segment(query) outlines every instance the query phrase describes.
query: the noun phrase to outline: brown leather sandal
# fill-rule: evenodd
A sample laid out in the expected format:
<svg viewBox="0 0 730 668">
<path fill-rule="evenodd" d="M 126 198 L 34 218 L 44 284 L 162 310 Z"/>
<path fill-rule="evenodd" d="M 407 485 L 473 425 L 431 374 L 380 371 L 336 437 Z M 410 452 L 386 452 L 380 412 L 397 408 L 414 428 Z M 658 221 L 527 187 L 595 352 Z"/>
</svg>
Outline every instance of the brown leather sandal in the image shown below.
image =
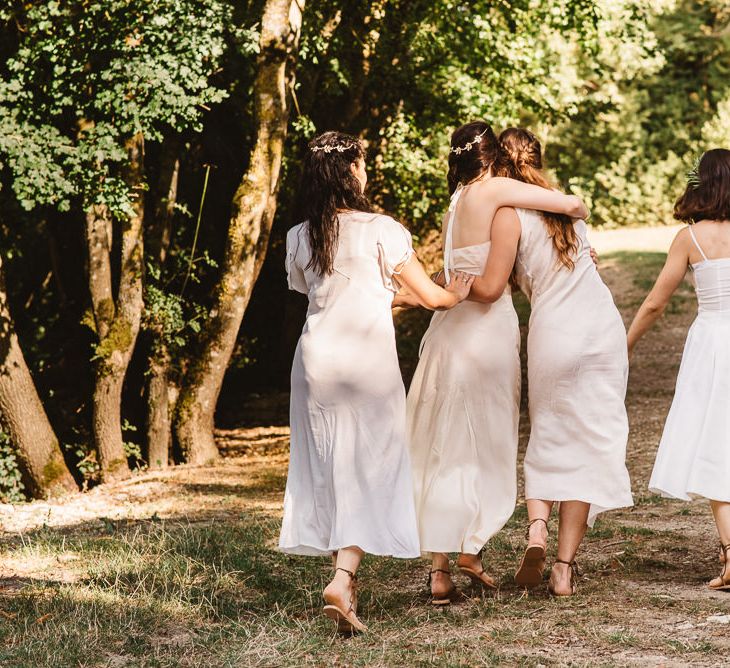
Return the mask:
<svg viewBox="0 0 730 668">
<path fill-rule="evenodd" d="M 521 586 L 528 588 L 536 587 L 542 583 L 544 569 L 546 558 L 546 549 L 542 545 L 532 544 L 528 544 L 526 549 L 514 578 L 516 583 Z M 526 532 L 526 537 L 529 542 L 530 529 L 533 524 L 540 521 L 544 523 L 549 536 L 548 524 L 547 520 L 542 518 L 537 518 L 529 522 Z"/>
<path fill-rule="evenodd" d="M 721 550 L 724 558 L 723 563 L 723 569 L 720 576 L 712 580 L 708 585 L 709 588 L 716 591 L 730 591 L 730 573 L 728 570 L 729 563 L 728 562 L 727 554 L 730 549 L 730 544 L 725 545 L 721 543 Z"/>
<path fill-rule="evenodd" d="M 461 572 L 472 580 L 473 584 L 477 584 L 489 589 L 493 590 L 497 589 L 496 581 L 489 575 L 488 575 L 483 567 L 478 571 L 469 567 L 460 566 L 457 559 L 457 566 Z M 483 547 L 479 552 L 480 560 L 484 551 Z"/>
<path fill-rule="evenodd" d="M 359 619 L 356 614 L 357 596 L 357 578 L 354 573 L 346 569 L 339 568 L 335 568 L 348 574 L 352 581 L 352 595 L 349 602 L 349 607 L 346 612 L 335 602 L 328 600 L 327 595 L 323 594 L 326 604 L 323 608 L 324 614 L 337 623 L 338 632 L 352 635 L 366 632 L 368 629 Z"/>
<path fill-rule="evenodd" d="M 553 588 L 551 583 L 548 584 L 548 590 L 551 595 L 557 597 L 562 597 L 575 595 L 577 591 L 577 581 L 578 569 L 576 561 L 566 561 L 556 558 L 554 563 L 560 563 L 568 565 L 570 568 L 570 576 L 571 594 L 558 594 Z"/>
<path fill-rule="evenodd" d="M 449 605 L 458 597 L 459 593 L 452 580 L 451 588 L 444 594 L 437 596 L 434 594 L 431 588 L 433 574 L 438 572 L 447 574 L 451 577 L 451 572 L 448 570 L 442 569 L 433 569 L 429 572 L 428 579 L 428 587 L 431 594 L 430 604 L 437 607 L 441 607 Z"/>
</svg>

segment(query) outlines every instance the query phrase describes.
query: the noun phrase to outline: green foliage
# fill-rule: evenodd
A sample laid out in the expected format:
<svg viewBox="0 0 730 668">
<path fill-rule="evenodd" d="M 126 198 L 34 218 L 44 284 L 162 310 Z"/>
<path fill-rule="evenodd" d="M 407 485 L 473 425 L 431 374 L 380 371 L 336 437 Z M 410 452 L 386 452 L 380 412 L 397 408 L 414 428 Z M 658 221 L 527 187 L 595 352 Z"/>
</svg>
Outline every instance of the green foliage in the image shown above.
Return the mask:
<svg viewBox="0 0 730 668">
<path fill-rule="evenodd" d="M 587 91 L 600 88 L 606 98 L 620 58 L 622 70 L 641 70 L 646 61 L 653 62 L 653 41 L 641 3 L 628 0 L 600 3 L 583 0 L 563 0 L 549 3 L 524 0 L 460 3 L 451 1 L 406 3 L 395 1 L 349 3 L 346 13 L 339 2 L 324 2 L 310 8 L 303 38 L 300 73 L 302 110 L 321 130 L 336 126 L 362 134 L 370 145 L 371 192 L 376 202 L 404 219 L 414 232 L 421 233 L 435 224 L 447 198 L 445 178 L 449 136 L 454 127 L 476 118 L 485 118 L 496 127 L 528 123 L 543 131 L 580 113 L 593 114 L 601 99 L 587 99 Z M 316 89 L 307 93 L 308 82 L 316 82 Z"/>
<path fill-rule="evenodd" d="M 17 51 L 3 63 L 4 76 L 0 87 L 0 157 L 13 172 L 13 189 L 25 208 L 47 203 L 68 210 L 74 196 L 81 196 L 85 207 L 92 203 L 106 203 L 114 213 L 128 213 L 130 197 L 118 173 L 118 165 L 125 160 L 124 141 L 140 130 L 148 140 L 160 140 L 165 132 L 201 128 L 201 111 L 209 105 L 220 102 L 227 93 L 210 82 L 224 52 L 231 6 L 218 0 L 111 0 L 103 3 L 78 0 L 66 3 L 37 1 L 20 5 L 5 17 L 16 25 Z M 246 43 L 246 37 L 238 34 L 238 40 Z"/>
<path fill-rule="evenodd" d="M 24 485 L 21 479 L 21 475 L 10 437 L 0 428 L 0 503 L 17 503 L 25 500 Z"/>
<path fill-rule="evenodd" d="M 673 203 L 685 187 L 687 173 L 696 157 L 708 148 L 730 144 L 730 9 L 721 0 L 658 0 L 645 6 L 642 19 L 649 44 L 653 44 L 654 57 L 637 62 L 619 59 L 615 46 L 604 46 L 606 57 L 617 65 L 612 82 L 590 94 L 596 105 L 585 106 L 573 119 L 556 129 L 548 154 L 563 182 L 570 183 L 590 203 L 596 223 L 612 226 L 630 224 L 659 224 L 672 222 Z"/>
</svg>

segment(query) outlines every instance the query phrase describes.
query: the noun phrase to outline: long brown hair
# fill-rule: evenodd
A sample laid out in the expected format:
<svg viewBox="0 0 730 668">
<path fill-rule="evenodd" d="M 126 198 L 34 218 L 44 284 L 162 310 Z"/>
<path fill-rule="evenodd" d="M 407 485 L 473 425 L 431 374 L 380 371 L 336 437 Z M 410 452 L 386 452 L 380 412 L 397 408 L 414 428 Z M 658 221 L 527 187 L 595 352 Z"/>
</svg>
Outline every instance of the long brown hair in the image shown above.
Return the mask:
<svg viewBox="0 0 730 668">
<path fill-rule="evenodd" d="M 679 220 L 687 222 L 695 222 L 701 220 L 730 220 L 730 150 L 724 149 L 712 149 L 704 153 L 697 164 L 688 175 L 688 183 L 684 193 L 677 201 L 674 208 L 674 217 Z"/>
<path fill-rule="evenodd" d="M 355 136 L 329 130 L 310 141 L 304 160 L 298 198 L 300 210 L 304 219 L 308 221 L 308 236 L 311 253 L 311 258 L 307 268 L 312 268 L 321 276 L 333 274 L 334 260 L 337 251 L 339 236 L 338 210 L 373 211 L 370 203 L 362 190 L 361 184 L 352 172 L 351 165 L 364 158 L 365 154 L 362 144 Z"/>
<path fill-rule="evenodd" d="M 499 142 L 504 158 L 498 166 L 496 175 L 510 178 L 549 189 L 554 188 L 542 171 L 543 167 L 541 144 L 534 134 L 524 128 L 508 128 L 499 135 Z M 574 258 L 578 250 L 578 238 L 571 218 L 567 215 L 548 212 L 541 212 L 560 263 L 570 270 L 574 269 L 575 263 Z"/>
<path fill-rule="evenodd" d="M 498 160 L 500 152 L 497 138 L 491 126 L 484 121 L 475 121 L 463 125 L 453 132 L 451 139 L 451 147 L 448 160 L 449 169 L 447 176 L 449 193 L 453 194 L 459 183 L 466 185 L 479 177 L 493 167 Z"/>
</svg>

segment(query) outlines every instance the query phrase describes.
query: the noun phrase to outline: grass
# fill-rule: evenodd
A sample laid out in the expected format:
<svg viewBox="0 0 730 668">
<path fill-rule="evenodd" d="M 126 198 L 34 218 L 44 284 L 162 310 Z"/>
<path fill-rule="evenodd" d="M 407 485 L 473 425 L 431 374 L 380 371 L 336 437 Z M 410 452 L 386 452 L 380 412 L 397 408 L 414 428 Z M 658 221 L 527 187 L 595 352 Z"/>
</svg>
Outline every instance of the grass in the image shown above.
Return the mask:
<svg viewBox="0 0 730 668">
<path fill-rule="evenodd" d="M 646 486 L 662 422 L 653 416 L 666 413 L 685 325 L 691 320 L 694 304 L 679 300 L 665 327 L 652 333 L 629 393 L 632 428 L 629 459 L 637 506 L 603 516 L 589 532 L 578 558 L 581 568 L 578 597 L 552 600 L 542 587 L 527 595 L 511 581 L 524 544 L 525 506 L 521 500 L 509 525 L 486 546 L 485 565 L 501 582 L 495 595 L 473 590 L 461 576 L 457 579 L 470 598 L 443 611 L 427 605 L 427 562 L 366 558 L 361 571 L 360 613 L 372 631 L 367 637 L 340 639 L 320 612 L 320 593 L 332 573 L 327 559 L 286 556 L 275 551 L 287 462 L 278 449 L 262 455 L 258 447 L 216 469 L 182 469 L 135 482 L 124 488 L 130 499 L 123 505 L 113 493 L 92 519 L 76 520 L 2 536 L 0 554 L 5 571 L 17 571 L 17 577 L 3 579 L 0 591 L 0 665 L 18 668 L 69 666 L 217 667 L 250 666 L 534 666 L 715 665 L 730 649 L 727 628 L 708 621 L 713 615 L 730 613 L 730 598 L 707 592 L 703 583 L 717 571 L 717 553 L 711 519 L 706 504 L 677 504 L 648 493 Z M 624 313 L 634 308 L 662 264 L 659 253 L 620 254 L 604 258 L 606 279 L 615 290 Z M 418 341 L 429 316 L 413 311 L 398 322 L 405 373 L 416 365 Z M 556 526 L 553 520 L 549 557 L 554 559 Z M 150 500 L 148 495 L 163 486 L 168 496 Z M 522 323 L 529 317 L 525 302 L 518 303 Z"/>
</svg>

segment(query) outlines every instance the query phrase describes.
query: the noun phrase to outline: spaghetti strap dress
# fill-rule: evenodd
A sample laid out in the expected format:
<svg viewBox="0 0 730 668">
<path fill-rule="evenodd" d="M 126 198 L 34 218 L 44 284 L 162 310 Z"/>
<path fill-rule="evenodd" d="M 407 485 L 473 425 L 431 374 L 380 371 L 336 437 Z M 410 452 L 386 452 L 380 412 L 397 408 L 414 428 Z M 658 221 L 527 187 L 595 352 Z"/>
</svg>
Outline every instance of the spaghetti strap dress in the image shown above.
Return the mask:
<svg viewBox="0 0 730 668">
<path fill-rule="evenodd" d="M 519 327 L 509 288 L 493 305 L 465 301 L 449 310 L 435 313 L 422 340 L 419 362 L 408 393 L 407 408 L 409 443 L 413 470 L 415 502 L 422 551 L 478 553 L 490 538 L 502 528 L 514 511 L 517 490 L 516 475 L 520 389 Z M 444 251 L 445 274 L 454 270 L 482 275 L 487 261 L 491 242 L 453 249 L 453 226 L 458 223 L 456 207 L 463 189 L 459 187 L 452 197 L 445 236 Z"/>
<path fill-rule="evenodd" d="M 283 552 L 307 555 L 325 555 L 341 548 L 356 546 L 371 554 L 410 558 L 420 554 L 414 506 L 411 471 L 406 441 L 405 392 L 397 356 L 391 306 L 395 292 L 394 276 L 413 254 L 409 232 L 389 216 L 359 212 L 340 214 L 339 240 L 332 274 L 321 276 L 312 269 L 306 222 L 292 228 L 287 235 L 287 271 L 290 288 L 308 295 L 310 305 L 292 365 L 290 410 L 291 446 L 279 548 Z"/>
<path fill-rule="evenodd" d="M 603 282 L 591 258 L 585 221 L 574 223 L 580 246 L 571 271 L 561 264 L 542 216 L 536 211 L 516 209 L 521 225 L 521 234 L 515 268 L 517 281 L 531 303 L 527 348 L 529 413 L 531 430 L 524 462 L 525 498 L 558 501 L 576 500 L 590 503 L 588 523 L 592 526 L 598 513 L 612 509 L 633 505 L 629 475 L 625 463 L 629 427 L 625 403 L 628 363 L 625 327 L 608 288 Z"/>
<path fill-rule="evenodd" d="M 730 502 L 730 258 L 709 259 L 697 241 L 691 225 L 689 232 L 703 259 L 691 266 L 698 303 L 698 313 L 688 332 L 677 380 L 674 397 L 666 421 L 649 485 L 650 490 L 663 496 L 686 500 L 701 497 L 722 502 Z"/>
</svg>

